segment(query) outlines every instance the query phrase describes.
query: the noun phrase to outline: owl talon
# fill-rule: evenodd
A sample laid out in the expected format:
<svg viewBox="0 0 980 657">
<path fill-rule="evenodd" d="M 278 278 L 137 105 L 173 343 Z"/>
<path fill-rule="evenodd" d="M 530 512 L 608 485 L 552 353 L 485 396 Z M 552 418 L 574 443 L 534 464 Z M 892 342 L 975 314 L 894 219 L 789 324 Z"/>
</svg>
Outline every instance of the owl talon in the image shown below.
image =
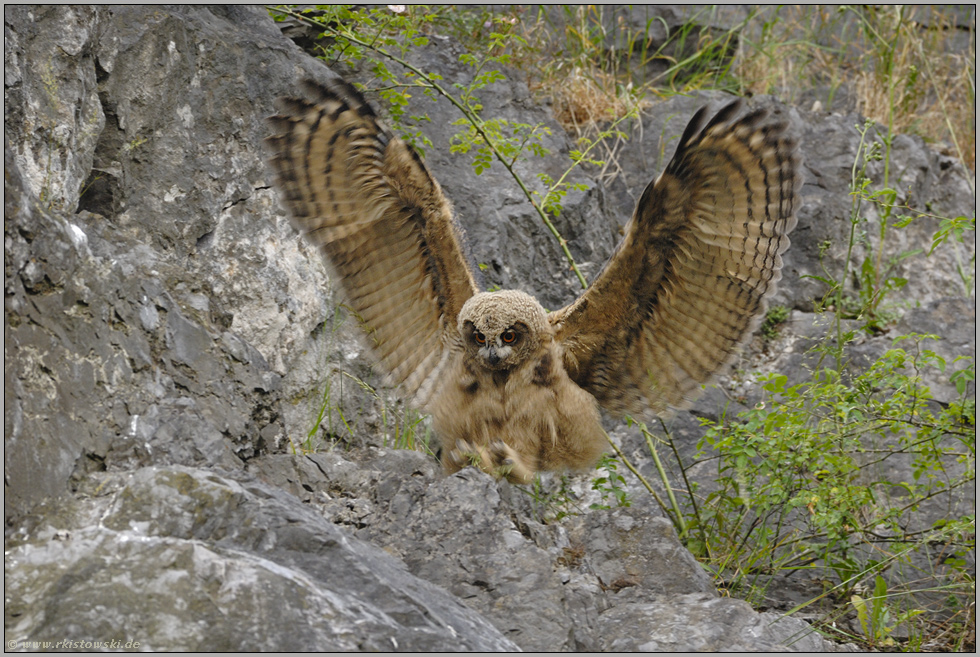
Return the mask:
<svg viewBox="0 0 980 657">
<path fill-rule="evenodd" d="M 494 475 L 500 478 L 505 478 L 512 483 L 526 484 L 530 482 L 533 477 L 533 471 L 526 466 L 518 453 L 503 441 L 496 441 L 491 446 L 494 461 L 496 465 Z"/>
<path fill-rule="evenodd" d="M 468 466 L 481 467 L 481 463 L 483 459 L 479 449 L 468 441 L 460 440 L 452 450 L 448 451 L 444 460 L 447 466 L 452 466 L 454 472 Z"/>
<path fill-rule="evenodd" d="M 512 483 L 525 484 L 531 481 L 533 477 L 533 471 L 525 466 L 518 453 L 505 443 L 497 441 L 487 447 L 475 445 L 467 440 L 458 440 L 454 448 L 445 453 L 444 461 L 447 471 L 454 472 L 469 466 L 476 467 L 498 479 L 505 478 Z"/>
</svg>

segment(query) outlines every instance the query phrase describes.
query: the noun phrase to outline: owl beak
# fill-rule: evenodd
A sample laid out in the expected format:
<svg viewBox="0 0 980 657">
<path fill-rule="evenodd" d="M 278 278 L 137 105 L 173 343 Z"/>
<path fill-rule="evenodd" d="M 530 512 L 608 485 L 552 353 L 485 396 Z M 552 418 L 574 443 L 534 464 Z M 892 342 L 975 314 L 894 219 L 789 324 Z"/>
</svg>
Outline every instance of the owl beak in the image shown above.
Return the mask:
<svg viewBox="0 0 980 657">
<path fill-rule="evenodd" d="M 490 346 L 488 349 L 488 353 L 487 358 L 491 366 L 498 364 L 497 363 L 501 360 L 499 355 L 497 353 L 496 347 Z"/>
</svg>

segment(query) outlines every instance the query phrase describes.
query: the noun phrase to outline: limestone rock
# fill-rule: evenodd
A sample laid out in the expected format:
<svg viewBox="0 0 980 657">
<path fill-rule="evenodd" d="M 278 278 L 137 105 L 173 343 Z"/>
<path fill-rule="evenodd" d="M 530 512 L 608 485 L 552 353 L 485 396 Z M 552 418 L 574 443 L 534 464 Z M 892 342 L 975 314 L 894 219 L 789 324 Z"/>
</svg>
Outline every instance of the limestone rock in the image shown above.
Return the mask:
<svg viewBox="0 0 980 657">
<path fill-rule="evenodd" d="M 593 510 L 589 477 L 546 479 L 539 490 L 516 488 L 469 469 L 445 478 L 431 455 L 389 448 L 411 431 L 422 444 L 427 423 L 403 408 L 380 384 L 355 321 L 347 317 L 316 253 L 292 230 L 271 186 L 262 143 L 276 97 L 297 94 L 298 80 L 368 72 L 330 69 L 292 43 L 262 9 L 247 7 L 29 7 L 5 7 L 5 373 L 5 638 L 21 641 L 52 635 L 95 641 L 130 639 L 156 650 L 598 650 L 831 649 L 800 620 L 756 614 L 743 602 L 722 598 L 649 499 L 634 495 L 634 507 Z M 479 175 L 448 147 L 457 128 L 449 104 L 416 95 L 411 112 L 429 114 L 427 162 L 453 201 L 488 284 L 527 289 L 555 309 L 578 292 L 558 247 L 509 176 L 494 167 Z M 800 218 L 777 301 L 795 309 L 777 342 L 748 352 L 739 367 L 795 367 L 806 362 L 803 347 L 823 330 L 811 304 L 824 291 L 802 275 L 828 268 L 842 274 L 848 178 L 855 151 L 855 116 L 815 115 L 759 97 L 794 125 L 807 163 Z M 723 102 L 718 93 L 658 102 L 645 114 L 619 158 L 624 174 L 612 182 L 577 169 L 557 225 L 587 277 L 598 273 L 642 189 L 670 157 L 673 138 L 698 106 Z M 974 350 L 975 303 L 961 292 L 950 254 L 902 258 L 893 273 L 910 278 L 896 331 L 929 331 L 944 337 L 936 349 L 949 358 Z M 955 215 L 973 210 L 961 165 L 928 149 L 917 139 L 897 137 L 893 149 L 904 200 Z M 550 128 L 546 157 L 516 163 L 520 175 L 562 175 L 571 143 L 515 73 L 480 92 L 487 114 Z M 459 43 L 435 36 L 433 45 L 411 52 L 415 64 L 441 73 L 448 84 L 468 81 Z M 732 389 L 747 404 L 756 393 L 734 370 L 694 408 L 702 416 L 718 415 Z M 886 243 L 885 258 L 929 244 L 935 226 L 924 219 Z M 698 423 L 686 413 L 673 424 L 680 449 L 692 451 Z M 856 345 L 855 356 L 879 354 L 890 334 Z M 876 245 L 873 239 L 852 254 L 852 272 Z M 631 451 L 623 426 L 609 421 L 614 435 Z M 938 401 L 951 390 L 933 381 Z"/>
<path fill-rule="evenodd" d="M 290 495 L 255 481 L 239 483 L 204 470 L 181 467 L 146 467 L 129 477 L 105 476 L 92 493 L 100 496 L 69 504 L 78 523 L 67 528 L 46 524 L 31 538 L 7 551 L 4 566 L 8 605 L 4 639 L 22 642 L 41 637 L 70 637 L 76 641 L 138 640 L 142 650 L 239 651 L 511 651 L 517 648 L 494 627 L 449 593 L 408 573 L 400 562 L 377 548 L 353 538 Z"/>
</svg>

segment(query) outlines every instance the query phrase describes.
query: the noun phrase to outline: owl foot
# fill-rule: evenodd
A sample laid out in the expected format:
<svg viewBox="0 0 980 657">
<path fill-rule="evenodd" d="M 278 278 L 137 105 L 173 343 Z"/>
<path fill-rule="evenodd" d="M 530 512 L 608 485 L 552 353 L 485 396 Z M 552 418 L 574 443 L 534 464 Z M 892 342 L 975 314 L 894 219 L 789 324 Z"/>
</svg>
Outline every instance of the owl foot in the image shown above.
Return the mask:
<svg viewBox="0 0 980 657">
<path fill-rule="evenodd" d="M 461 440 L 456 442 L 456 447 L 448 453 L 445 464 L 448 471 L 455 471 L 470 465 L 477 467 L 496 478 L 505 478 L 512 483 L 527 484 L 533 479 L 534 472 L 524 464 L 519 454 L 503 441 L 496 441 L 488 446 L 475 445 L 469 441 Z"/>
</svg>

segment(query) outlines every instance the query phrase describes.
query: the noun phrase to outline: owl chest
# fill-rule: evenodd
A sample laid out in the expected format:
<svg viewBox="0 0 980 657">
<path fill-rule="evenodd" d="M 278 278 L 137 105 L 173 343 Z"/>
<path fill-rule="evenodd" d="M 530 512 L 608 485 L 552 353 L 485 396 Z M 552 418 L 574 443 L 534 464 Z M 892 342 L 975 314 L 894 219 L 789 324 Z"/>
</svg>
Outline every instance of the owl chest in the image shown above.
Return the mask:
<svg viewBox="0 0 980 657">
<path fill-rule="evenodd" d="M 534 368 L 505 372 L 489 370 L 476 371 L 461 366 L 453 384 L 446 387 L 434 413 L 435 430 L 446 438 L 479 441 L 502 440 L 511 444 L 546 438 L 553 440 L 561 423 L 559 416 L 558 390 L 550 376 L 535 376 Z"/>
<path fill-rule="evenodd" d="M 513 381 L 504 382 L 489 376 L 463 389 L 465 404 L 486 422 L 499 426 L 519 420 L 531 412 L 549 414 L 555 405 L 554 391 L 550 388 L 525 384 Z M 480 387 L 474 391 L 475 384 Z"/>
</svg>

